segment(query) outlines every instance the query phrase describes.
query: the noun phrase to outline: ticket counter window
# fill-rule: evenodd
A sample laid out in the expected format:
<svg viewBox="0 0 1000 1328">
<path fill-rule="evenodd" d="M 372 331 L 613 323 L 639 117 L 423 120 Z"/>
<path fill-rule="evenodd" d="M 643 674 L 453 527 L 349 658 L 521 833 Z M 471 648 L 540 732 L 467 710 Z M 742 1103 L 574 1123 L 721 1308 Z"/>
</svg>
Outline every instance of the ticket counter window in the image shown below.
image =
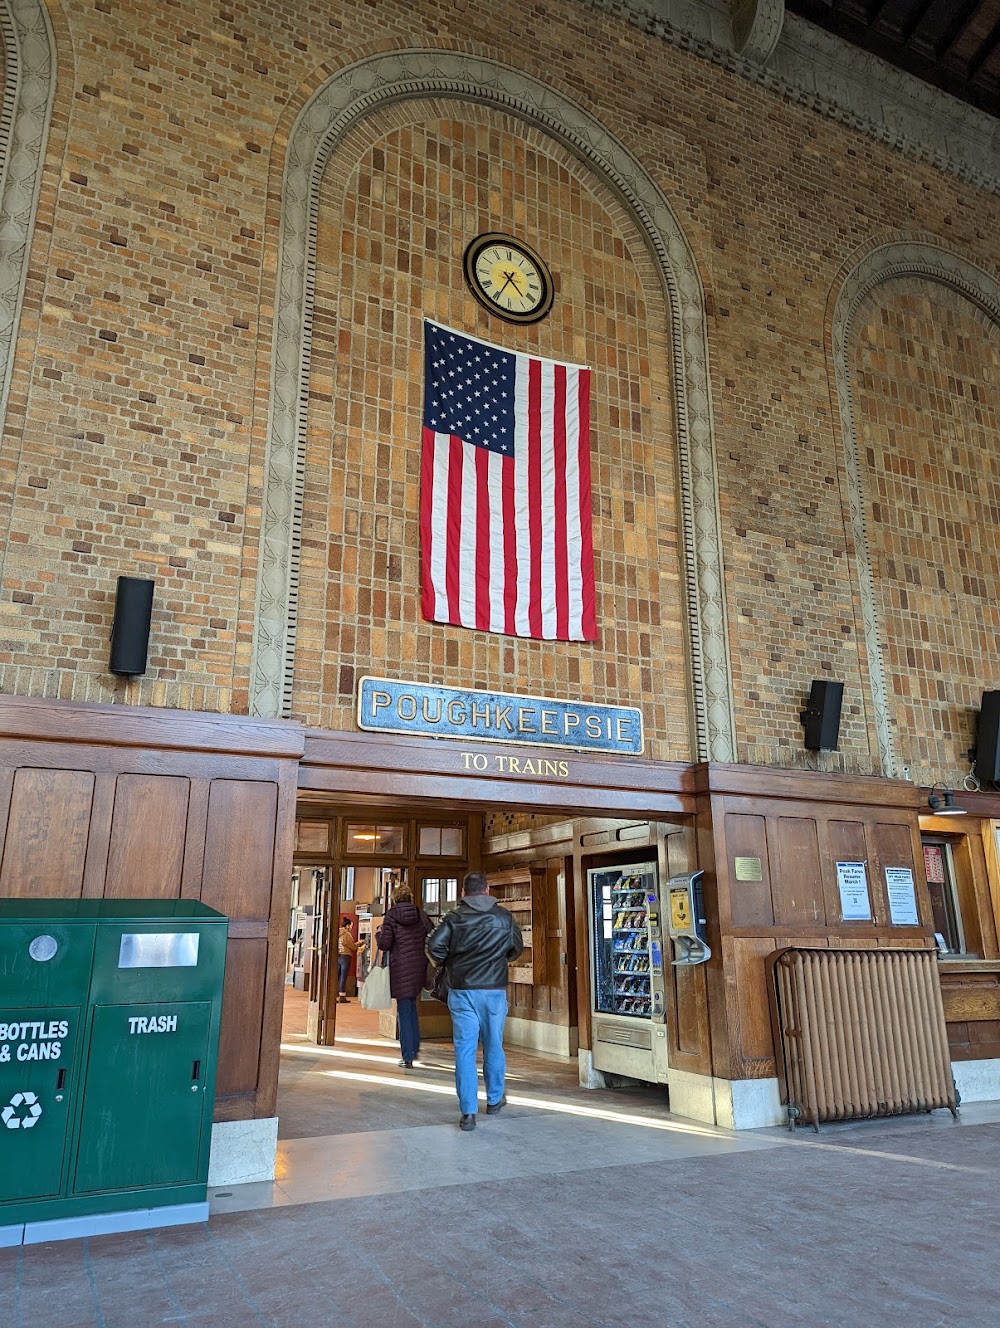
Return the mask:
<svg viewBox="0 0 1000 1328">
<path fill-rule="evenodd" d="M 951 845 L 946 841 L 923 838 L 924 866 L 932 908 L 934 929 L 944 940 L 948 954 L 964 954 L 965 946 L 957 895 Z"/>
</svg>

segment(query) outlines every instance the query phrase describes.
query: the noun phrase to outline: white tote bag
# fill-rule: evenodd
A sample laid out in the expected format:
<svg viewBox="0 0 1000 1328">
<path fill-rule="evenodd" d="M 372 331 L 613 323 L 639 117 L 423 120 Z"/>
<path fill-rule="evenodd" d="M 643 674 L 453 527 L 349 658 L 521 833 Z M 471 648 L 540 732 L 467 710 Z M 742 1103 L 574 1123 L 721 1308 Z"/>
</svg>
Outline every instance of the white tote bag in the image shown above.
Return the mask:
<svg viewBox="0 0 1000 1328">
<path fill-rule="evenodd" d="M 389 1009 L 391 1005 L 389 974 L 389 967 L 375 966 L 370 971 L 364 982 L 361 992 L 360 1003 L 364 1009 L 375 1011 Z"/>
</svg>

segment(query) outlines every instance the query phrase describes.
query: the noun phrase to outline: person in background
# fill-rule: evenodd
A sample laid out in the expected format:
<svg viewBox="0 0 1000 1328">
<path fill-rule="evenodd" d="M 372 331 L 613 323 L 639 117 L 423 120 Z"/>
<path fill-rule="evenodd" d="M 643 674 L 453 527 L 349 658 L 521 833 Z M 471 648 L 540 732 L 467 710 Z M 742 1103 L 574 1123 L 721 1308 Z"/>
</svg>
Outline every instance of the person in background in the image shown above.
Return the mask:
<svg viewBox="0 0 1000 1328">
<path fill-rule="evenodd" d="M 427 953 L 439 964 L 445 966 L 449 988 L 448 1005 L 452 1018 L 456 1065 L 456 1087 L 461 1111 L 460 1128 L 466 1132 L 475 1129 L 478 1103 L 477 1044 L 481 1039 L 488 1115 L 496 1115 L 505 1104 L 505 1056 L 503 1046 L 503 1032 L 507 1009 L 508 964 L 522 954 L 525 947 L 514 917 L 491 897 L 485 873 L 474 871 L 465 873 L 462 898 L 455 909 L 447 913 L 427 943 Z"/>
<path fill-rule="evenodd" d="M 376 936 L 377 946 L 389 956 L 390 994 L 397 1004 L 397 1015 L 401 1053 L 400 1066 L 411 1068 L 419 1053 L 420 1041 L 417 1001 L 427 978 L 426 938 L 434 926 L 426 912 L 414 906 L 411 889 L 403 884 L 393 892 L 391 905 Z"/>
<path fill-rule="evenodd" d="M 351 917 L 344 915 L 341 919 L 341 925 L 338 937 L 338 1003 L 348 1003 L 346 987 L 352 956 L 358 952 L 364 949 L 364 942 L 355 940 L 351 928 Z"/>
</svg>

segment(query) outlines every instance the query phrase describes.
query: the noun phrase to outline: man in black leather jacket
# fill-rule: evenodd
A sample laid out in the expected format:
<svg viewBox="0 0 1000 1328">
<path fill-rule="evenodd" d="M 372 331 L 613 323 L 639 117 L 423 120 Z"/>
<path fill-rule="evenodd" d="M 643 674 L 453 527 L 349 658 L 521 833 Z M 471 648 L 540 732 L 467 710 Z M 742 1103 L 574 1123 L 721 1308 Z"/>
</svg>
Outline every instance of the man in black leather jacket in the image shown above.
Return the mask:
<svg viewBox="0 0 1000 1328">
<path fill-rule="evenodd" d="M 467 1131 L 475 1129 L 478 1102 L 477 1043 L 482 1040 L 484 1078 L 486 1087 L 487 1115 L 496 1115 L 504 1106 L 505 1060 L 502 1038 L 507 1009 L 508 963 L 520 956 L 525 946 L 513 916 L 489 895 L 487 880 L 483 872 L 468 872 L 463 879 L 463 897 L 456 908 L 447 914 L 427 942 L 427 953 L 437 963 L 445 967 L 449 988 L 448 1003 L 452 1018 L 456 1065 L 456 1087 L 461 1111 L 460 1128 Z"/>
</svg>

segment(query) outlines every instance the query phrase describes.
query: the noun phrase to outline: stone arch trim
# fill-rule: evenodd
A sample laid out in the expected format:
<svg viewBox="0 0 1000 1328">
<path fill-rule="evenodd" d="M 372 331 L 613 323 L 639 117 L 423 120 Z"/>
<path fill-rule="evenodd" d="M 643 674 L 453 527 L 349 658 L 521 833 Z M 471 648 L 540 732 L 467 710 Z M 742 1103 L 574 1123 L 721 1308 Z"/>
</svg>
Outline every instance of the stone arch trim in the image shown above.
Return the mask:
<svg viewBox="0 0 1000 1328">
<path fill-rule="evenodd" d="M 582 108 L 522 72 L 482 58 L 457 52 L 415 50 L 375 55 L 337 72 L 314 93 L 297 117 L 290 136 L 284 170 L 261 533 L 250 685 L 250 712 L 268 717 L 289 713 L 294 652 L 319 186 L 329 157 L 353 125 L 368 113 L 393 101 L 432 97 L 477 101 L 519 117 L 544 130 L 602 177 L 635 220 L 660 272 L 670 320 L 672 368 L 676 392 L 679 471 L 695 736 L 699 760 L 733 761 L 736 756 L 724 590 L 723 560 L 710 386 L 704 292 L 691 249 L 664 195 L 632 155 Z"/>
<path fill-rule="evenodd" d="M 934 243 L 915 239 L 881 243 L 869 249 L 848 269 L 837 290 L 831 321 L 831 357 L 836 403 L 839 414 L 849 509 L 849 527 L 853 544 L 870 688 L 871 719 L 875 729 L 881 773 L 889 778 L 898 775 L 892 738 L 882 646 L 882 630 L 878 615 L 865 510 L 866 500 L 859 454 L 849 360 L 855 317 L 867 297 L 882 283 L 918 278 L 940 283 L 966 297 L 983 317 L 1000 329 L 1000 283 L 989 273 Z"/>
<path fill-rule="evenodd" d="M 30 249 L 55 92 L 56 72 L 55 43 L 49 17 L 42 0 L 0 0 L 0 24 L 5 56 L 4 96 L 0 113 L 0 423 L 6 416 L 16 339 L 24 295 Z"/>
</svg>

